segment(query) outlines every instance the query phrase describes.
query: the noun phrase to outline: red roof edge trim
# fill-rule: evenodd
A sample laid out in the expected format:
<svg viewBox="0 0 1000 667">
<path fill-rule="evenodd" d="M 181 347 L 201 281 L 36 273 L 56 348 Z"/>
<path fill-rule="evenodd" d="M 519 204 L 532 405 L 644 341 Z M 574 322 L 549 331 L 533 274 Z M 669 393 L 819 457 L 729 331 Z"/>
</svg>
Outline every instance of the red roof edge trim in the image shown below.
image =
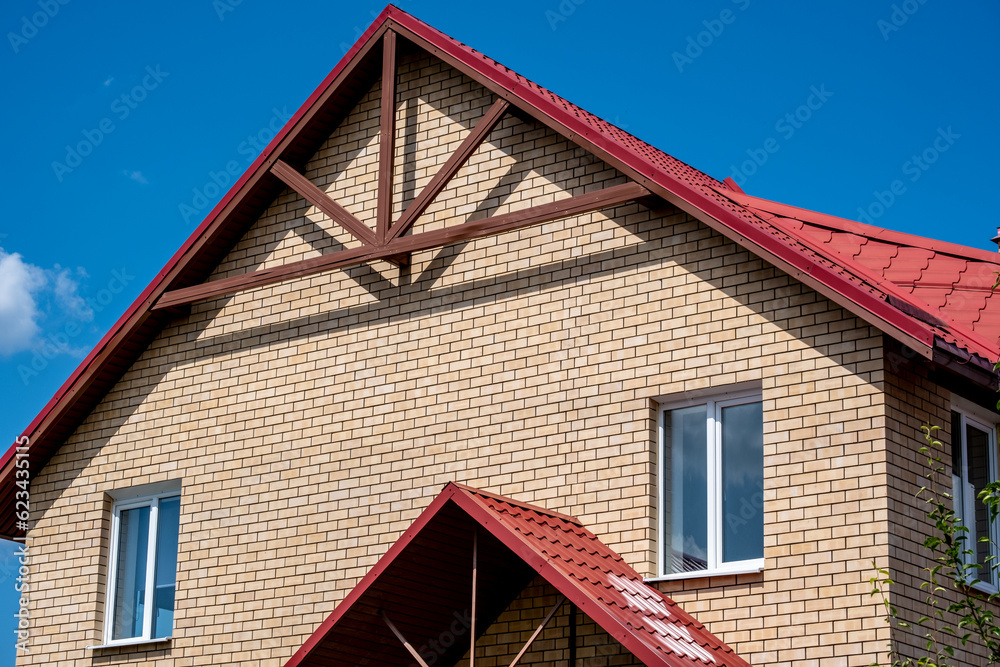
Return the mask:
<svg viewBox="0 0 1000 667">
<path fill-rule="evenodd" d="M 758 254 L 773 258 L 792 269 L 791 274 L 825 295 L 849 311 L 853 312 L 878 328 L 888 327 L 905 338 L 904 342 L 926 357 L 930 357 L 934 336 L 923 325 L 890 306 L 882 299 L 862 289 L 839 273 L 814 261 L 771 234 L 751 224 L 747 224 L 716 203 L 704 198 L 710 203 L 708 211 L 701 209 L 719 223 L 744 236 L 747 241 L 759 249 Z M 865 312 L 858 312 L 858 305 Z"/>
<path fill-rule="evenodd" d="M 513 536 L 514 528 L 505 525 L 503 517 L 493 515 L 477 503 L 459 495 L 454 498 L 457 504 L 474 518 L 494 536 L 531 566 L 571 602 L 593 618 L 597 608 L 599 614 L 602 608 L 591 605 L 593 599 L 582 587 L 572 573 L 552 559 L 541 560 L 535 553 L 525 548 L 522 542 Z M 594 618 L 609 634 L 613 634 L 607 626 L 609 622 L 627 631 L 628 627 L 620 624 L 619 620 L 609 616 L 602 622 Z M 675 605 L 675 610 L 693 625 L 703 627 L 701 623 Z M 573 584 L 568 587 L 559 580 L 546 575 L 546 568 L 556 570 L 564 581 Z M 498 496 L 493 497 L 514 505 L 519 505 L 518 501 Z M 639 655 L 644 651 L 640 649 L 631 651 Z M 583 524 L 574 521 L 581 529 Z M 480 493 L 476 490 L 471 489 L 471 493 Z"/>
<path fill-rule="evenodd" d="M 458 493 L 451 498 L 484 528 L 528 564 L 549 583 L 645 664 L 650 665 L 665 662 L 674 664 L 672 659 L 658 652 L 636 637 L 635 629 L 610 612 L 595 600 L 573 573 L 551 558 L 544 558 L 527 547 L 523 541 L 517 537 L 517 530 L 501 516 L 489 511 L 467 494 L 489 495 L 466 487 L 466 494 Z M 706 633 L 704 626 L 677 605 L 673 605 L 670 611 L 690 624 Z M 729 649 L 734 664 L 750 666 Z M 517 501 L 500 496 L 491 497 L 516 506 L 522 505 Z M 570 521 L 581 529 L 586 530 L 577 520 Z M 677 662 L 678 667 L 687 667 L 690 663 Z M 642 577 L 632 571 L 640 582 Z M 553 571 L 560 576 L 553 576 L 549 571 Z M 547 510 L 543 510 L 544 514 L 553 514 Z M 712 638 L 721 645 L 721 641 Z"/>
<path fill-rule="evenodd" d="M 123 327 L 145 304 L 148 299 L 163 283 L 167 275 L 174 270 L 189 251 L 214 223 L 221 212 L 228 206 L 251 177 L 268 159 L 276 148 L 354 58 L 395 8 L 389 4 L 342 58 L 335 67 L 268 144 L 261 153 L 185 241 L 153 279 L 46 404 L 22 433 L 22 437 L 32 435 L 63 397 L 70 393 L 71 388 Z M 0 459 L 0 470 L 4 469 L 13 457 L 16 446 L 16 441 Z"/>
<path fill-rule="evenodd" d="M 852 263 L 851 272 L 864 281 L 886 294 L 886 302 L 906 315 L 915 318 L 928 325 L 941 326 L 948 328 L 957 327 L 955 323 L 945 319 L 942 313 L 935 315 L 931 314 L 932 307 L 908 293 L 899 289 L 897 285 L 861 264 Z M 796 241 L 807 247 L 819 256 L 826 257 L 832 261 L 826 248 L 805 236 L 795 236 Z M 776 215 L 770 219 L 780 225 L 787 219 Z M 928 339 L 933 340 L 934 332 L 927 328 Z M 788 229 L 783 227 L 783 231 L 788 233 Z"/>
<path fill-rule="evenodd" d="M 939 337 L 935 339 L 934 362 L 969 380 L 994 391 L 1000 388 L 1000 379 L 992 363 L 979 355 L 971 353 L 953 343 Z"/>
<path fill-rule="evenodd" d="M 723 184 L 729 189 L 729 191 L 743 194 L 744 192 L 742 189 L 735 181 L 732 177 L 727 177 L 723 180 Z"/>
<path fill-rule="evenodd" d="M 887 294 L 887 300 L 890 304 L 906 313 L 923 321 L 928 324 L 944 328 L 948 328 L 948 323 L 931 313 L 926 309 L 907 301 L 901 299 L 894 294 Z"/>
</svg>

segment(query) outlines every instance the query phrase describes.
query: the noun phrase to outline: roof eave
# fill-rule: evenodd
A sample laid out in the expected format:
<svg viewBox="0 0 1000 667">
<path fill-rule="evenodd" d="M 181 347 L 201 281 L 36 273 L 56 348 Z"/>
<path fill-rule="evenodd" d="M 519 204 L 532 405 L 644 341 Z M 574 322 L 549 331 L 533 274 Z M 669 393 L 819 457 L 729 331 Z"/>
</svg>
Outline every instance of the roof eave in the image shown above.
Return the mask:
<svg viewBox="0 0 1000 667">
<path fill-rule="evenodd" d="M 963 378 L 972 382 L 976 385 L 994 392 L 1000 389 L 1000 382 L 993 363 L 977 354 L 968 351 L 939 337 L 935 337 L 933 360 L 937 365 Z"/>
</svg>

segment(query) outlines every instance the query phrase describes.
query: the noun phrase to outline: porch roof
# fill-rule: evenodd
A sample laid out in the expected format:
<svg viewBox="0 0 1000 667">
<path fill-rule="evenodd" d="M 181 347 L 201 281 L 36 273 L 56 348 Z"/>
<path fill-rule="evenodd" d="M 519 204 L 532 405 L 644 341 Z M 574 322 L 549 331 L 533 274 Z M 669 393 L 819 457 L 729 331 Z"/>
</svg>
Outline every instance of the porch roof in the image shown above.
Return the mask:
<svg viewBox="0 0 1000 667">
<path fill-rule="evenodd" d="M 540 576 L 646 665 L 670 667 L 701 665 L 750 666 L 673 601 L 648 584 L 626 562 L 574 518 L 451 482 L 338 606 L 288 662 L 285 667 L 330 666 L 354 664 L 413 665 L 414 660 L 383 619 L 383 614 L 418 652 L 435 651 L 434 665 L 452 665 L 468 651 L 472 603 L 473 539 L 477 540 L 476 632 L 480 635 L 535 577 Z"/>
</svg>

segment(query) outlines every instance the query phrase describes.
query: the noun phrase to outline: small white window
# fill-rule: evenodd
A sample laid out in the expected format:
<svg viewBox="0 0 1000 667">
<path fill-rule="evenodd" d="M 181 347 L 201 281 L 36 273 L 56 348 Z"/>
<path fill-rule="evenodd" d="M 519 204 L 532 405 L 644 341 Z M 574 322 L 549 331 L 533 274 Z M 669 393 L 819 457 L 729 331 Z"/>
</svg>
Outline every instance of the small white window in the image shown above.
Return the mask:
<svg viewBox="0 0 1000 667">
<path fill-rule="evenodd" d="M 990 523 L 987 508 L 977 497 L 987 484 L 998 479 L 997 443 L 996 438 L 996 416 L 983 409 L 953 396 L 951 419 L 951 447 L 953 474 L 952 483 L 955 512 L 967 529 L 965 547 L 974 553 L 966 554 L 966 563 L 981 566 L 972 577 L 980 580 L 976 587 L 988 593 L 995 593 L 999 589 L 996 574 L 991 566 L 1000 555 L 996 547 L 998 540 L 998 527 L 996 521 Z M 987 542 L 980 541 L 983 537 L 990 538 Z"/>
<path fill-rule="evenodd" d="M 739 572 L 759 571 L 763 566 L 763 414 L 760 394 L 731 394 L 723 400 L 704 400 L 662 405 L 660 409 L 659 496 L 659 571 L 661 577 L 677 578 Z"/>
<path fill-rule="evenodd" d="M 177 563 L 180 508 L 180 497 L 176 491 L 118 501 L 113 507 L 105 634 L 105 644 L 122 644 L 170 638 L 172 634 Z"/>
</svg>

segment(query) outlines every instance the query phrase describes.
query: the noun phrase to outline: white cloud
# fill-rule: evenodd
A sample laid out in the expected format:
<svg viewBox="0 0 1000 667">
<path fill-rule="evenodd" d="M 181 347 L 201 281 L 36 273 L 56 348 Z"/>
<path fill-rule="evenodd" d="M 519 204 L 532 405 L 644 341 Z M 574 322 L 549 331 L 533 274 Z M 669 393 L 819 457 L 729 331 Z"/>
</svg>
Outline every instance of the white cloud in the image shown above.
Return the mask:
<svg viewBox="0 0 1000 667">
<path fill-rule="evenodd" d="M 148 184 L 148 181 L 143 175 L 140 171 L 134 171 L 124 170 L 124 174 L 133 180 L 139 183 L 144 184 Z"/>
<path fill-rule="evenodd" d="M 69 269 L 61 269 L 56 265 L 55 283 L 53 289 L 58 305 L 74 318 L 85 321 L 93 320 L 93 310 L 78 293 L 79 284 L 71 277 Z M 82 268 L 78 268 L 76 272 L 81 278 L 86 278 L 87 274 Z"/>
<path fill-rule="evenodd" d="M 79 355 L 81 352 L 51 334 L 69 321 L 90 322 L 94 316 L 93 310 L 79 293 L 79 279 L 88 278 L 82 267 L 72 271 L 56 265 L 51 269 L 45 269 L 26 262 L 19 253 L 8 253 L 0 246 L 0 357 L 9 356 L 26 350 L 39 349 L 43 345 L 59 354 Z"/>
<path fill-rule="evenodd" d="M 0 248 L 0 329 L 0 355 L 9 355 L 30 348 L 39 332 L 39 313 L 35 296 L 48 282 L 44 271 L 38 267 L 24 262 L 20 254 L 9 254 Z"/>
</svg>

